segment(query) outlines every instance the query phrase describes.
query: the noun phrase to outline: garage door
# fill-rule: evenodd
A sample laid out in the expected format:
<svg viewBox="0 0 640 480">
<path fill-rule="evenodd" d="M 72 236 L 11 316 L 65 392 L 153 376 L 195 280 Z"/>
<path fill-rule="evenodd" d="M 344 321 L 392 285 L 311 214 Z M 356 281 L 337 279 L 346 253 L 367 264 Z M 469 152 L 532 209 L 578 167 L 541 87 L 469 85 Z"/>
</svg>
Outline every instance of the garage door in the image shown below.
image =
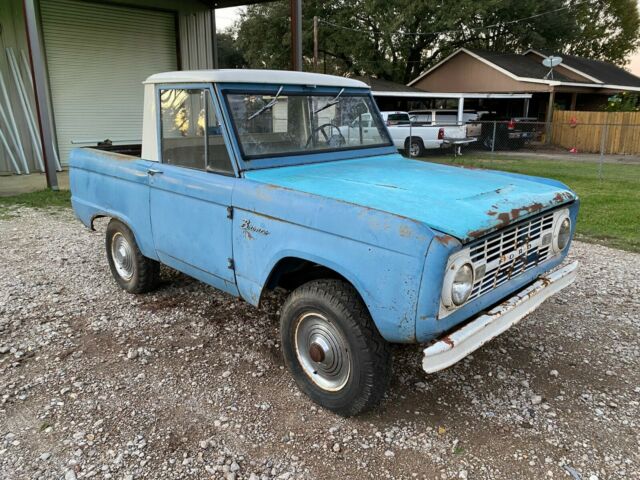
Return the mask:
<svg viewBox="0 0 640 480">
<path fill-rule="evenodd" d="M 67 165 L 69 151 L 76 146 L 93 144 L 108 138 L 115 143 L 140 143 L 142 133 L 143 79 L 154 73 L 177 69 L 175 17 L 172 13 L 68 0 L 41 0 L 42 24 L 59 152 L 62 163 Z"/>
</svg>

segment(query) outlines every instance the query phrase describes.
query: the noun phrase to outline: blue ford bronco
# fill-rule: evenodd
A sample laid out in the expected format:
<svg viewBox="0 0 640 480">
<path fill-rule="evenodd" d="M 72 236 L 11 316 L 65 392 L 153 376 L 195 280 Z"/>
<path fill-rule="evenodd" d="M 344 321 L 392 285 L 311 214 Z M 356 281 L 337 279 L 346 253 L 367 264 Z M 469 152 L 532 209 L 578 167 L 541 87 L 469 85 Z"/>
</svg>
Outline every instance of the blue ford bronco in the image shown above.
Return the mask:
<svg viewBox="0 0 640 480">
<path fill-rule="evenodd" d="M 579 203 L 575 193 L 558 181 L 494 171 L 467 169 L 407 159 L 397 153 L 367 85 L 351 79 L 310 73 L 256 70 L 211 70 L 160 73 L 146 80 L 141 157 L 84 148 L 73 150 L 70 158 L 72 201 L 76 215 L 89 228 L 99 216 L 111 218 L 106 231 L 106 254 L 112 274 L 123 289 L 134 294 L 152 291 L 158 283 L 160 262 L 259 307 L 266 292 L 279 287 L 290 292 L 281 310 L 281 342 L 285 361 L 300 389 L 318 404 L 346 417 L 374 407 L 382 399 L 391 375 L 391 343 L 425 343 L 422 367 L 428 374 L 449 367 L 513 325 L 575 279 L 576 263 L 559 267 L 566 255 L 574 232 Z"/>
</svg>

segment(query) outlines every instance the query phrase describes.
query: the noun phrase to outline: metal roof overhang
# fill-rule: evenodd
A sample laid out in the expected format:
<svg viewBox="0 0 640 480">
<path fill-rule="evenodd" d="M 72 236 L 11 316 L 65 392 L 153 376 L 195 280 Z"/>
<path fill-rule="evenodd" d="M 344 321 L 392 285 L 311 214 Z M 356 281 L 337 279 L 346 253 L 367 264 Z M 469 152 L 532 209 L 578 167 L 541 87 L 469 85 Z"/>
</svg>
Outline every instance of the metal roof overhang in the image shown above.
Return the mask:
<svg viewBox="0 0 640 480">
<path fill-rule="evenodd" d="M 271 2 L 275 0 L 223 0 L 211 1 L 201 0 L 200 3 L 204 4 L 211 8 L 216 9 L 226 8 L 233 7 L 250 5 L 260 3 Z"/>
<path fill-rule="evenodd" d="M 462 93 L 426 92 L 405 92 L 383 91 L 371 91 L 374 96 L 396 97 L 403 98 L 442 98 L 465 99 L 527 99 L 532 97 L 532 93 Z"/>
</svg>

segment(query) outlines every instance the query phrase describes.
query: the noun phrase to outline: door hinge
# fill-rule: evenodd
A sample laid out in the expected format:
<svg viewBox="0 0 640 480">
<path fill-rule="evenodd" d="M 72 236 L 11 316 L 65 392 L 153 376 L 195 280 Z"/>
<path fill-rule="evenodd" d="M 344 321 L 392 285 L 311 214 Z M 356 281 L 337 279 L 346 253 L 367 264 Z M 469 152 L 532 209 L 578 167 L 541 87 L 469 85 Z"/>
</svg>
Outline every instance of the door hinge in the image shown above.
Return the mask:
<svg viewBox="0 0 640 480">
<path fill-rule="evenodd" d="M 233 208 L 232 206 L 228 206 L 227 209 L 227 218 L 232 219 L 233 217 Z"/>
<path fill-rule="evenodd" d="M 235 270 L 235 264 L 233 259 L 232 258 L 228 258 L 228 269 L 233 270 Z"/>
</svg>

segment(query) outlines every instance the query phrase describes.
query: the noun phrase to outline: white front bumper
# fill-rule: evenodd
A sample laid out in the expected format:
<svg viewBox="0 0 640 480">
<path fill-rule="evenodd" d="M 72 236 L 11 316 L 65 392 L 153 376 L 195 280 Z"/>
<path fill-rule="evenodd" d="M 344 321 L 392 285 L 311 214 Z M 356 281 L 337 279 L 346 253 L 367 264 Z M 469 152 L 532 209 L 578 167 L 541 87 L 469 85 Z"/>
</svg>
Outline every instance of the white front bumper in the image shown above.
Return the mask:
<svg viewBox="0 0 640 480">
<path fill-rule="evenodd" d="M 578 261 L 552 272 L 541 276 L 538 280 L 486 313 L 479 316 L 459 329 L 447 335 L 424 350 L 423 369 L 428 373 L 434 373 L 452 365 L 465 357 L 518 322 L 533 311 L 548 298 L 569 285 L 575 280 Z"/>
</svg>

